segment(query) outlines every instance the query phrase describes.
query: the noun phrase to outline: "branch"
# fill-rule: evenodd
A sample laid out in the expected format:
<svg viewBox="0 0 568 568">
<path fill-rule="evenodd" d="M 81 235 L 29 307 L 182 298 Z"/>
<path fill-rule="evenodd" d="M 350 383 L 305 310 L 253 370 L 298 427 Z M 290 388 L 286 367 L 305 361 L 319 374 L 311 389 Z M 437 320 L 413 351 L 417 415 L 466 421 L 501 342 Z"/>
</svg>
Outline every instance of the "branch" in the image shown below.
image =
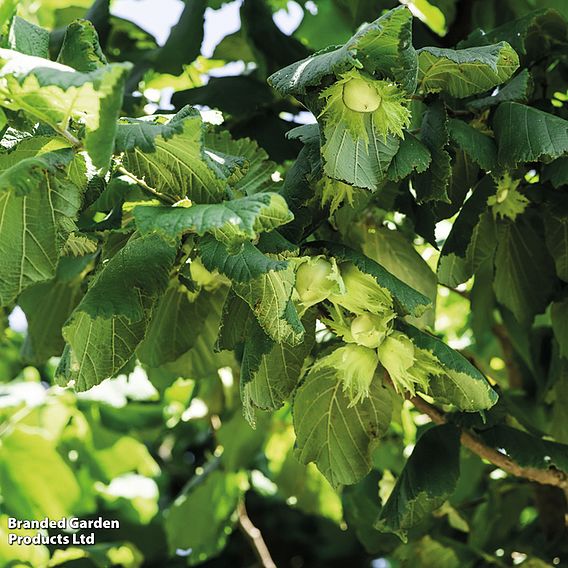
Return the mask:
<svg viewBox="0 0 568 568">
<path fill-rule="evenodd" d="M 144 180 L 139 178 L 134 174 L 127 170 L 124 166 L 121 165 L 117 167 L 117 171 L 127 176 L 139 185 L 145 192 L 161 201 L 166 204 L 170 205 L 174 204 L 176 200 L 169 196 L 165 194 L 159 192 L 154 188 L 148 185 Z"/>
<path fill-rule="evenodd" d="M 263 568 L 277 568 L 272 558 L 260 531 L 252 522 L 247 513 L 243 499 L 239 505 L 237 510 L 238 518 L 238 524 L 239 528 L 243 534 L 248 540 L 260 563 Z"/>
<path fill-rule="evenodd" d="M 480 457 L 490 462 L 504 471 L 514 476 L 523 478 L 540 483 L 540 484 L 556 486 L 564 489 L 568 489 L 568 475 L 563 471 L 556 469 L 541 470 L 537 468 L 521 466 L 508 456 L 488 446 L 478 437 L 472 433 L 465 430 L 461 430 L 461 444 Z M 439 409 L 418 396 L 409 397 L 410 402 L 420 411 L 430 417 L 435 424 L 444 424 L 448 422 L 445 414 Z"/>
</svg>

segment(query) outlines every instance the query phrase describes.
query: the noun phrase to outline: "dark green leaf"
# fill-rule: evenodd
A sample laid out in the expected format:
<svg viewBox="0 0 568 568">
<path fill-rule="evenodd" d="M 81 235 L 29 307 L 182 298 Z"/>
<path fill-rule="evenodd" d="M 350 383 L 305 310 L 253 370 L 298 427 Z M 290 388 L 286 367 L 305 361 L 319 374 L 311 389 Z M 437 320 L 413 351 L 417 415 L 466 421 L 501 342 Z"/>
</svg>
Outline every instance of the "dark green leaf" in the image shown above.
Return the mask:
<svg viewBox="0 0 568 568">
<path fill-rule="evenodd" d="M 448 125 L 450 136 L 457 145 L 481 168 L 488 172 L 494 170 L 497 164 L 497 149 L 492 138 L 463 121 L 456 119 L 450 119 Z"/>
<path fill-rule="evenodd" d="M 375 528 L 385 532 L 394 532 L 406 543 L 408 530 L 423 520 L 434 510 L 442 505 L 455 489 L 460 473 L 459 455 L 460 451 L 459 431 L 454 425 L 444 425 L 429 429 L 419 439 L 398 480 L 396 485 L 384 506 L 375 524 Z"/>
<path fill-rule="evenodd" d="M 431 154 L 427 147 L 412 134 L 406 133 L 404 139 L 401 141 L 399 149 L 391 161 L 387 174 L 389 180 L 397 182 L 405 178 L 413 172 L 422 173 L 426 171 L 431 162 Z"/>
<path fill-rule="evenodd" d="M 63 43 L 57 59 L 58 62 L 71 67 L 81 72 L 87 73 L 99 69 L 107 64 L 107 60 L 101 49 L 98 38 L 98 35 L 92 23 L 87 20 L 77 20 L 68 26 L 65 32 Z"/>
<path fill-rule="evenodd" d="M 8 41 L 10 49 L 14 50 L 27 55 L 49 59 L 49 32 L 45 29 L 29 22 L 15 15 L 12 21 L 10 29 Z"/>
<path fill-rule="evenodd" d="M 499 153 L 499 162 L 512 166 L 522 162 L 532 162 L 540 160 L 551 161 L 568 152 L 568 121 L 535 108 L 512 102 L 505 102 L 499 106 L 494 116 L 493 125 Z"/>
<path fill-rule="evenodd" d="M 514 222 L 502 223 L 497 233 L 498 241 L 495 259 L 495 273 L 494 288 L 497 300 L 511 311 L 519 322 L 530 322 L 536 314 L 544 310 L 550 299 L 554 286 L 554 264 L 546 249 L 544 241 L 527 219 L 521 218 Z"/>
<path fill-rule="evenodd" d="M 423 118 L 420 135 L 420 139 L 429 151 L 431 155 L 431 162 L 428 170 L 415 177 L 414 184 L 419 202 L 438 201 L 449 202 L 447 190 L 451 173 L 451 161 L 450 156 L 446 149 L 449 141 L 448 120 L 445 108 L 439 101 L 429 106 Z"/>
<path fill-rule="evenodd" d="M 165 519 L 165 528 L 171 555 L 175 555 L 177 550 L 190 551 L 186 562 L 191 566 L 199 564 L 216 555 L 222 550 L 234 526 L 233 515 L 246 487 L 246 477 L 244 473 L 230 473 L 217 470 L 195 478 L 168 510 Z M 199 523 L 186 523 L 187 519 L 200 519 Z"/>
</svg>

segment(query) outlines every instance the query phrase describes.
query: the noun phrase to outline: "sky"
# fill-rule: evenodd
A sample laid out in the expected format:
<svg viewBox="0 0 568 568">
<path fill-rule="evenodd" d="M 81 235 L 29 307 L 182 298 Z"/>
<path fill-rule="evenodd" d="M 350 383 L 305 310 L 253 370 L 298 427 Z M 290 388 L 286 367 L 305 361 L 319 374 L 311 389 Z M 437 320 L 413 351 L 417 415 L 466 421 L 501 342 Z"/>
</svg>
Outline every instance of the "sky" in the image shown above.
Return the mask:
<svg viewBox="0 0 568 568">
<path fill-rule="evenodd" d="M 134 0 L 116 0 L 112 3 L 111 12 L 115 15 L 133 21 L 141 27 L 152 34 L 161 46 L 166 40 L 170 29 L 178 20 L 185 4 L 180 0 Z M 242 0 L 235 0 L 226 4 L 218 10 L 207 8 L 205 15 L 204 38 L 202 46 L 202 52 L 204 56 L 209 57 L 213 54 L 214 49 L 223 37 L 237 31 L 240 27 L 240 20 L 239 11 Z M 278 26 L 284 33 L 291 34 L 299 25 L 303 16 L 303 11 L 298 3 L 290 1 L 287 10 L 279 10 L 274 16 L 274 20 Z"/>
</svg>

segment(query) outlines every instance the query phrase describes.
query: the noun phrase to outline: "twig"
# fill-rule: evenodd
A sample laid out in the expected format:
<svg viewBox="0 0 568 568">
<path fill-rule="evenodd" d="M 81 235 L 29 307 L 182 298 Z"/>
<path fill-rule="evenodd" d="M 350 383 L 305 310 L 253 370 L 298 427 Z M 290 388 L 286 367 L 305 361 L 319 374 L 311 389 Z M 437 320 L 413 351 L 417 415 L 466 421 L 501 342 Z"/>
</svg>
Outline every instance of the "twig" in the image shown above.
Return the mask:
<svg viewBox="0 0 568 568">
<path fill-rule="evenodd" d="M 158 191 L 147 184 L 144 180 L 139 178 L 134 174 L 126 169 L 124 166 L 121 165 L 116 168 L 121 173 L 129 177 L 147 193 L 152 196 L 169 205 L 176 203 L 175 199 L 169 196 Z"/>
<path fill-rule="evenodd" d="M 556 469 L 550 469 L 546 470 L 530 467 L 524 467 L 520 465 L 508 456 L 488 446 L 478 437 L 472 433 L 466 430 L 462 430 L 460 439 L 462 444 L 480 457 L 490 462 L 504 471 L 516 477 L 520 477 L 546 485 L 556 486 L 564 489 L 568 489 L 568 475 L 563 471 Z M 442 411 L 418 396 L 409 397 L 410 402 L 419 410 L 430 417 L 435 424 L 443 424 L 447 423 L 446 415 Z"/>
<path fill-rule="evenodd" d="M 242 499 L 237 509 L 238 517 L 238 524 L 239 528 L 249 542 L 256 555 L 258 560 L 263 568 L 277 568 L 272 558 L 260 531 L 252 522 L 248 516 L 244 502 Z"/>
<path fill-rule="evenodd" d="M 460 290 L 456 288 L 452 288 L 452 287 L 441 284 L 439 284 L 450 291 L 455 293 L 459 295 L 465 299 L 470 300 L 470 295 L 468 291 L 464 290 Z"/>
<path fill-rule="evenodd" d="M 80 140 L 73 134 L 67 129 L 63 128 L 56 127 L 55 129 L 57 132 L 59 134 L 72 144 L 72 146 L 77 149 L 82 149 L 82 144 Z"/>
</svg>

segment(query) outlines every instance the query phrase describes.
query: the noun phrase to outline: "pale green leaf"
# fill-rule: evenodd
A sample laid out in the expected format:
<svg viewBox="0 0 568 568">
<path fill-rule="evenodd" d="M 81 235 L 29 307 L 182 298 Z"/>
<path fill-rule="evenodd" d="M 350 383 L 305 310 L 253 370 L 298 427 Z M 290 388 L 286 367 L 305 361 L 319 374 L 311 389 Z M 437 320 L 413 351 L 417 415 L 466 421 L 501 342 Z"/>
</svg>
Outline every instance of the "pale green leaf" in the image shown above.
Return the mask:
<svg viewBox="0 0 568 568">
<path fill-rule="evenodd" d="M 462 355 L 434 336 L 418 329 L 411 325 L 400 322 L 399 327 L 412 341 L 419 348 L 430 351 L 439 360 L 444 372 L 438 375 L 431 375 L 429 381 L 428 394 L 441 403 L 451 404 L 463 411 L 473 412 L 490 408 L 497 402 L 498 397 L 483 374 Z"/>
<path fill-rule="evenodd" d="M 185 234 L 192 233 L 202 236 L 207 233 L 212 234 L 216 240 L 231 248 L 246 240 L 254 240 L 260 232 L 269 231 L 292 220 L 292 216 L 283 197 L 275 193 L 259 193 L 254 195 L 224 202 L 219 204 L 199 205 L 188 207 L 162 207 L 138 206 L 134 210 L 137 227 L 143 234 L 156 232 L 169 239 L 176 239 Z"/>
<path fill-rule="evenodd" d="M 0 475 L 3 491 L 3 506 L 5 511 L 18 518 L 35 518 L 40 519 L 46 517 L 59 519 L 76 513 L 81 499 L 81 488 L 73 470 L 59 453 L 52 439 L 31 428 L 16 428 L 3 438 L 0 447 Z"/>
<path fill-rule="evenodd" d="M 116 122 L 122 102 L 124 83 L 131 64 L 118 63 L 105 66 L 88 73 L 80 73 L 69 67 L 40 58 L 21 54 L 10 50 L 0 49 L 0 60 L 3 64 L 0 74 L 0 105 L 16 110 L 21 110 L 30 116 L 47 124 L 58 130 L 67 130 L 70 119 L 85 125 L 85 146 L 95 166 L 99 168 L 107 168 L 113 151 Z"/>
<path fill-rule="evenodd" d="M 518 56 L 508 43 L 501 42 L 494 45 L 455 50 L 430 47 L 426 47 L 418 51 L 419 68 L 418 81 L 419 89 L 425 93 L 438 92 L 445 92 L 456 98 L 463 98 L 483 92 L 503 83 L 510 78 L 519 66 Z"/>
<path fill-rule="evenodd" d="M 378 189 L 387 177 L 387 172 L 392 160 L 399 148 L 400 140 L 396 135 L 388 134 L 385 139 L 375 134 L 375 129 L 373 125 L 373 115 L 369 112 L 365 117 L 365 125 L 368 141 L 362 138 L 354 139 L 346 124 L 342 121 L 331 124 L 327 123 L 323 131 L 325 142 L 322 148 L 322 156 L 324 164 L 324 172 L 330 177 L 357 187 L 365 188 L 374 191 Z"/>
<path fill-rule="evenodd" d="M 318 468 L 333 486 L 355 483 L 364 477 L 371 469 L 370 453 L 374 441 L 385 434 L 391 419 L 392 409 L 390 392 L 382 386 L 377 376 L 371 385 L 369 396 L 355 405 L 351 405 L 351 400 L 343 391 L 343 382 L 333 368 L 321 368 L 316 371 L 310 372 L 296 392 L 293 403 L 294 428 L 296 433 L 297 457 L 303 463 L 315 462 Z"/>
<path fill-rule="evenodd" d="M 304 60 L 294 63 L 272 75 L 268 82 L 283 95 L 304 95 L 309 87 L 318 87 L 326 76 L 337 76 L 353 68 L 365 68 L 370 73 L 392 78 L 404 85 L 407 90 L 412 91 L 415 85 L 417 64 L 415 51 L 412 45 L 412 15 L 406 7 L 400 7 L 386 13 L 385 15 L 371 23 L 364 26 L 345 44 L 339 47 L 332 46 L 317 53 Z"/>
<path fill-rule="evenodd" d="M 279 343 L 285 342 L 291 345 L 296 345 L 302 341 L 304 334 L 304 329 L 297 313 L 291 301 L 291 297 L 295 281 L 294 267 L 290 266 L 284 270 L 271 270 L 251 280 L 244 282 L 234 282 L 233 287 L 234 292 L 248 303 L 265 333 L 272 339 Z"/>
<path fill-rule="evenodd" d="M 4 171 L 0 177 L 0 305 L 6 305 L 15 299 L 24 289 L 33 284 L 53 278 L 61 249 L 68 235 L 74 228 L 73 220 L 80 206 L 79 190 L 72 183 L 60 179 L 33 162 L 26 162 L 31 168 L 16 166 Z"/>
</svg>

